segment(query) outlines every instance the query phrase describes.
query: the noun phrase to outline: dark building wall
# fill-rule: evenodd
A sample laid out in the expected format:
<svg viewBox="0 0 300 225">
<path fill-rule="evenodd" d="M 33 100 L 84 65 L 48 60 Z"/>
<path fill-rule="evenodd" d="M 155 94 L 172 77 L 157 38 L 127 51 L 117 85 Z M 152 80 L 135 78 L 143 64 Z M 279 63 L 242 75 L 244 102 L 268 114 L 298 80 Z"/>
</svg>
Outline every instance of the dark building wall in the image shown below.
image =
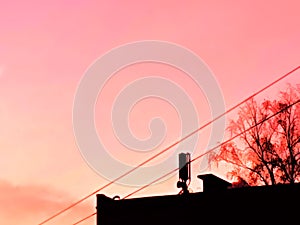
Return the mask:
<svg viewBox="0 0 300 225">
<path fill-rule="evenodd" d="M 171 224 L 175 225 L 194 224 L 214 224 L 218 223 L 227 224 L 300 224 L 299 220 L 300 184 L 293 185 L 262 186 L 258 187 L 229 188 L 206 192 L 192 193 L 185 195 L 173 195 L 149 197 L 118 200 L 114 200 L 103 195 L 97 195 L 97 225 L 150 225 Z"/>
</svg>

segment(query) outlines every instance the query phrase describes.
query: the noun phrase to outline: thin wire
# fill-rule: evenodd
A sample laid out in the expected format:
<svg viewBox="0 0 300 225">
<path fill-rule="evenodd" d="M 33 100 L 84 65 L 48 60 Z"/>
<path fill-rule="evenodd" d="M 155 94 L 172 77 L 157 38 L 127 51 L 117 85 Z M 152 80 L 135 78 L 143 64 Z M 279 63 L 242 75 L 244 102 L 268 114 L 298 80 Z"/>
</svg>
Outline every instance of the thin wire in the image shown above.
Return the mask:
<svg viewBox="0 0 300 225">
<path fill-rule="evenodd" d="M 125 199 L 142 190 L 146 188 L 160 180 L 170 175 L 178 170 L 178 168 L 175 169 L 154 180 L 150 183 L 146 184 L 148 185 L 143 186 L 135 191 L 122 198 L 123 199 Z"/>
<path fill-rule="evenodd" d="M 296 104 L 300 102 L 300 99 L 298 99 L 298 100 L 294 102 L 282 109 L 278 111 L 270 116 L 265 118 L 259 122 L 236 135 L 221 143 L 210 149 L 204 153 L 198 156 L 189 162 L 191 163 L 197 160 L 211 152 L 215 150 L 223 145 L 228 143 L 235 139 L 236 138 L 252 129 L 259 125 L 263 123 L 267 120 L 270 119 L 275 116 L 291 107 Z M 143 186 L 140 188 L 124 197 L 123 199 L 125 199 L 142 190 L 146 188 L 160 180 L 169 175 L 172 173 L 173 173 L 180 169 L 178 168 L 175 169 L 149 183 L 147 185 Z"/>
<path fill-rule="evenodd" d="M 86 217 L 80 220 L 73 224 L 71 225 L 76 225 L 94 216 L 98 213 L 96 212 L 93 213 Z"/>
<path fill-rule="evenodd" d="M 275 116 L 291 107 L 296 104 L 300 102 L 300 99 L 278 111 L 272 115 L 268 117 L 267 117 L 258 123 L 252 126 L 240 133 L 225 141 L 220 144 L 209 150 L 203 154 L 202 154 L 190 161 L 190 163 L 199 159 L 210 152 L 231 141 L 243 134 L 247 132 L 257 126 L 261 124 Z M 170 175 L 180 169 L 178 168 L 175 169 L 167 173 L 144 186 L 131 193 L 121 199 L 125 199 L 146 188 L 160 180 Z M 94 212 L 94 213 L 80 220 L 73 224 L 71 225 L 76 225 L 88 219 L 97 214 L 97 212 Z"/>
<path fill-rule="evenodd" d="M 87 199 L 98 192 L 112 184 L 114 182 L 110 182 L 104 186 L 103 187 L 98 189 L 99 190 L 96 190 L 83 198 L 74 203 L 60 211 L 55 214 L 47 219 L 40 223 L 38 224 L 40 225 L 44 224 L 49 221 L 53 219 L 59 215 L 75 206 Z"/>
<path fill-rule="evenodd" d="M 232 111 L 247 101 L 265 90 L 281 80 L 285 78 L 300 68 L 300 66 L 299 66 L 285 74 L 271 83 L 260 90 L 256 92 L 241 102 L 213 119 L 197 129 L 193 131 L 184 137 L 180 139 L 166 148 L 164 149 L 160 152 L 149 158 L 145 161 L 139 164 L 135 167 L 128 171 L 122 175 L 116 178 L 100 188 L 91 193 L 64 209 L 59 211 L 39 224 L 37 225 L 42 225 L 58 216 L 73 207 L 74 207 L 85 200 L 102 190 L 106 188 L 124 177 L 138 169 L 140 167 L 144 165 L 162 154 L 177 145 L 181 142 L 187 139 L 204 128 L 211 124 L 222 117 L 228 113 Z"/>
</svg>

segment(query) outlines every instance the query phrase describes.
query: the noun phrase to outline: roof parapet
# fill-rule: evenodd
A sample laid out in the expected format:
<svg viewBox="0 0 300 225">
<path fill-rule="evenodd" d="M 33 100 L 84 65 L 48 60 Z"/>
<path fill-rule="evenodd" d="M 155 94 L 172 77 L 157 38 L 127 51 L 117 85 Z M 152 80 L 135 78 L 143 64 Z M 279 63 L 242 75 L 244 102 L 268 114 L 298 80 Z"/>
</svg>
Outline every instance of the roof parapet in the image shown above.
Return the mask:
<svg viewBox="0 0 300 225">
<path fill-rule="evenodd" d="M 203 181 L 203 192 L 221 191 L 226 190 L 231 187 L 232 187 L 232 184 L 229 182 L 213 174 L 209 173 L 210 174 L 201 174 L 196 177 L 200 179 Z"/>
</svg>

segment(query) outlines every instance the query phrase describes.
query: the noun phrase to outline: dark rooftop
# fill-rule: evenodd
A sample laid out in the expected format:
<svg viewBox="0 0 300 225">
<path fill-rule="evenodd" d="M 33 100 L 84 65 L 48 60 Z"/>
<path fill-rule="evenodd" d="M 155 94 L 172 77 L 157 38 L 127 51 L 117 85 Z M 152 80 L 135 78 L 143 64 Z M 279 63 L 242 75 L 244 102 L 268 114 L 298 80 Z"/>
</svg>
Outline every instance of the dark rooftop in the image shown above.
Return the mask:
<svg viewBox="0 0 300 225">
<path fill-rule="evenodd" d="M 230 188 L 230 183 L 212 174 L 205 174 L 197 176 L 204 182 L 204 191 L 185 195 L 168 195 L 115 200 L 102 194 L 97 194 L 97 225 L 161 225 L 183 225 L 187 224 L 192 225 L 209 223 L 214 224 L 218 223 L 235 225 L 236 224 L 270 224 L 274 225 L 291 224 L 299 224 L 299 220 L 298 216 L 299 210 L 297 205 L 300 201 L 300 184 L 286 184 L 270 186 L 265 186 Z M 219 184 L 219 187 L 212 187 Z"/>
</svg>

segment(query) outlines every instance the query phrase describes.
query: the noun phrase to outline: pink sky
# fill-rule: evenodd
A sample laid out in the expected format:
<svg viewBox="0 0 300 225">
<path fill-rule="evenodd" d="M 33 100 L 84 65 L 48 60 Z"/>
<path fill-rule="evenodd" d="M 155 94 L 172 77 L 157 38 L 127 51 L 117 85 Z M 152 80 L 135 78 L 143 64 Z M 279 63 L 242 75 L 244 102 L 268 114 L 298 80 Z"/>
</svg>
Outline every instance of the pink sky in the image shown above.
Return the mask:
<svg viewBox="0 0 300 225">
<path fill-rule="evenodd" d="M 44 1 L 10 1 L 0 5 L 0 153 L 0 224 L 37 224 L 66 206 L 108 183 L 86 163 L 77 147 L 72 124 L 72 108 L 76 89 L 87 68 L 99 57 L 117 46 L 136 41 L 147 40 L 161 40 L 182 45 L 196 53 L 212 70 L 222 90 L 226 108 L 230 108 L 273 81 L 282 75 L 299 66 L 300 52 L 300 17 L 299 12 L 300 2 L 295 0 L 278 1 L 128 1 Z M 46 224 L 71 224 L 93 212 L 95 196 L 88 202 L 74 207 L 73 211 L 60 216 Z M 189 90 L 190 96 L 196 101 L 195 106 L 201 111 L 200 122 L 209 120 L 208 106 L 202 106 L 204 99 L 188 80 L 169 74 L 167 70 L 163 70 L 161 75 L 174 80 Z M 175 194 L 179 191 L 176 187 L 176 178 L 150 188 L 136 196 L 164 194 Z M 136 188 L 119 185 L 113 185 L 101 192 L 110 196 L 117 194 L 125 196 Z M 134 154 L 119 154 L 119 150 L 111 149 L 111 154 L 119 157 L 127 163 L 141 162 L 143 157 L 148 158 L 151 154 L 140 155 L 135 158 Z M 287 82 L 300 83 L 298 72 L 276 85 L 267 93 L 260 95 L 259 98 L 270 97 Z M 149 117 L 164 113 L 164 109 L 144 115 L 147 105 L 142 105 L 133 112 L 135 118 L 139 113 L 141 119 L 149 120 Z M 198 172 L 196 164 L 192 172 L 192 187 L 194 191 L 200 190 L 200 183 L 196 176 Z M 180 126 L 176 123 L 176 113 L 170 109 L 171 115 L 166 121 L 175 130 Z M 148 136 L 147 130 L 136 123 L 133 128 L 141 137 Z M 163 145 L 168 145 L 179 134 L 170 132 Z M 138 74 L 131 77 L 126 77 L 113 88 L 120 88 Z M 105 95 L 108 99 L 101 100 L 109 106 L 109 96 L 118 89 L 112 89 Z M 146 72 L 160 73 L 160 70 L 155 67 Z M 94 217 L 82 224 L 95 224 Z M 110 130 L 106 141 L 113 141 Z M 142 72 L 144 67 L 140 65 L 135 71 Z"/>
</svg>

